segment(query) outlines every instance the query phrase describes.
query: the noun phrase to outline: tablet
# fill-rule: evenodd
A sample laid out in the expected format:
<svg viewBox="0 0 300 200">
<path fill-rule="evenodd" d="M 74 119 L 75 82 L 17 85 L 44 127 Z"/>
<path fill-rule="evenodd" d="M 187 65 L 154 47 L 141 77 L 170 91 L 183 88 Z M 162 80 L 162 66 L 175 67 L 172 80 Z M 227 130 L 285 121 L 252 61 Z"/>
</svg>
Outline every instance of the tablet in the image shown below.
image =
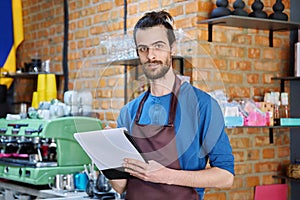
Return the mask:
<svg viewBox="0 0 300 200">
<path fill-rule="evenodd" d="M 109 179 L 126 179 L 131 178 L 130 174 L 124 171 L 122 165 L 124 158 L 133 158 L 141 161 L 146 162 L 146 161 L 142 155 L 142 152 L 135 142 L 133 138 L 129 134 L 125 128 L 116 128 L 112 129 L 99 130 L 86 132 L 75 133 L 74 136 L 83 149 L 95 164 L 100 171 Z"/>
</svg>

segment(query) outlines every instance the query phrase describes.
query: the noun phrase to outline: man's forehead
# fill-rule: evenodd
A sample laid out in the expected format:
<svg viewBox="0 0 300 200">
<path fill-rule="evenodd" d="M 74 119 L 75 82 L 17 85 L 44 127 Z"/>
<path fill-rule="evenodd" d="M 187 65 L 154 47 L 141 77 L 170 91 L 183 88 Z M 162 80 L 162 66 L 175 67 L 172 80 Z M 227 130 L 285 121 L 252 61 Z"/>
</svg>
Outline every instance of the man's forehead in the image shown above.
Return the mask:
<svg viewBox="0 0 300 200">
<path fill-rule="evenodd" d="M 159 41 L 163 41 L 167 43 L 168 41 L 167 33 L 167 29 L 162 26 L 154 26 L 156 27 L 151 27 L 143 29 L 138 29 L 136 33 L 136 38 L 137 44 L 149 45 Z"/>
</svg>

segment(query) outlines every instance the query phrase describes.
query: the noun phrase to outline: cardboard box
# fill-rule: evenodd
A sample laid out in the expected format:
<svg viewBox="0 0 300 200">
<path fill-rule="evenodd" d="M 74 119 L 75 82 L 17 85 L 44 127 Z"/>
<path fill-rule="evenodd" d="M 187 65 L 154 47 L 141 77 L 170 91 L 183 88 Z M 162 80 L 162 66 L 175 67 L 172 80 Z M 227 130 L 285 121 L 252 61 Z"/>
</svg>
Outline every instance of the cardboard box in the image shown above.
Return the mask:
<svg viewBox="0 0 300 200">
<path fill-rule="evenodd" d="M 225 122 L 225 126 L 227 127 L 231 127 L 242 126 L 244 125 L 244 121 L 243 117 L 239 116 L 225 116 L 224 118 Z"/>
<path fill-rule="evenodd" d="M 274 104 L 265 102 L 259 102 L 260 108 L 262 111 L 266 113 L 267 111 L 269 114 L 269 122 L 267 122 L 267 125 L 272 126 L 274 125 L 273 115 L 274 111 Z"/>
<path fill-rule="evenodd" d="M 300 126 L 300 118 L 281 118 L 280 121 L 280 125 L 283 126 Z"/>
</svg>

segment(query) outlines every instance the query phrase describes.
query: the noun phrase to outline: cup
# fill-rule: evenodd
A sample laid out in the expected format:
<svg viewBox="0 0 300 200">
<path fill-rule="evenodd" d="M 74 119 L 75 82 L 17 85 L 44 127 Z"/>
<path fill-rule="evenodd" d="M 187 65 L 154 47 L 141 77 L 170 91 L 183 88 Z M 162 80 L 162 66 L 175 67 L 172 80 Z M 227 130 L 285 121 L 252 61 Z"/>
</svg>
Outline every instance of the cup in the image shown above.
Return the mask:
<svg viewBox="0 0 300 200">
<path fill-rule="evenodd" d="M 46 91 L 46 74 L 39 74 L 38 77 L 37 85 L 38 103 L 46 101 L 46 95 L 45 97 L 46 93 L 45 95 Z"/>
<path fill-rule="evenodd" d="M 66 175 L 65 176 L 65 189 L 68 191 L 74 191 L 75 187 L 74 180 L 74 175 L 72 174 L 68 174 Z"/>
<path fill-rule="evenodd" d="M 38 109 L 39 104 L 38 99 L 38 92 L 36 91 L 34 92 L 33 93 L 32 98 L 32 102 L 31 107 L 36 108 L 34 109 Z"/>
<path fill-rule="evenodd" d="M 78 115 L 79 111 L 79 106 L 77 105 L 67 105 L 66 108 L 65 113 L 68 113 L 65 115 Z"/>
<path fill-rule="evenodd" d="M 41 119 L 49 120 L 51 117 L 51 115 L 50 110 L 43 109 L 39 109 L 37 112 L 38 114 L 38 118 Z"/>
<path fill-rule="evenodd" d="M 46 92 L 57 92 L 56 79 L 56 78 L 55 74 L 46 74 L 46 87 L 47 85 L 46 90 Z"/>
<path fill-rule="evenodd" d="M 73 90 L 68 90 L 70 91 L 66 91 L 64 94 L 64 103 L 68 105 L 77 105 L 78 103 L 78 92 Z"/>
<path fill-rule="evenodd" d="M 37 91 L 45 91 L 46 89 L 46 74 L 40 74 L 38 75 L 37 86 Z"/>
<path fill-rule="evenodd" d="M 81 91 L 83 92 L 79 92 L 78 95 L 79 102 L 83 105 L 87 105 L 91 106 L 93 102 L 93 98 L 91 92 L 85 91 Z"/>
<path fill-rule="evenodd" d="M 47 101 L 46 100 L 46 96 L 45 91 L 37 91 L 38 95 L 37 94 L 38 98 L 38 101 L 39 103 Z"/>
<path fill-rule="evenodd" d="M 21 103 L 20 106 L 20 113 L 19 113 L 21 117 L 21 119 L 23 119 L 27 118 L 27 104 L 25 103 Z"/>
<path fill-rule="evenodd" d="M 49 177 L 49 186 L 51 189 L 61 191 L 65 189 L 65 184 L 66 186 L 65 179 L 65 175 L 61 174 L 58 174 L 53 177 Z"/>
<path fill-rule="evenodd" d="M 88 175 L 87 177 L 86 173 L 79 173 L 75 174 L 75 189 L 80 190 L 85 190 L 87 186 L 88 180 Z"/>
<path fill-rule="evenodd" d="M 53 104 L 55 105 L 51 105 L 49 110 L 50 114 L 50 118 L 54 118 L 61 117 L 65 115 L 65 110 L 63 105 L 57 104 Z"/>
<path fill-rule="evenodd" d="M 88 105 L 83 105 L 82 108 L 82 113 L 85 114 L 91 113 L 93 109 L 92 110 L 92 106 Z"/>
<path fill-rule="evenodd" d="M 46 101 L 50 101 L 54 99 L 57 99 L 57 91 L 46 91 L 45 97 Z"/>
</svg>

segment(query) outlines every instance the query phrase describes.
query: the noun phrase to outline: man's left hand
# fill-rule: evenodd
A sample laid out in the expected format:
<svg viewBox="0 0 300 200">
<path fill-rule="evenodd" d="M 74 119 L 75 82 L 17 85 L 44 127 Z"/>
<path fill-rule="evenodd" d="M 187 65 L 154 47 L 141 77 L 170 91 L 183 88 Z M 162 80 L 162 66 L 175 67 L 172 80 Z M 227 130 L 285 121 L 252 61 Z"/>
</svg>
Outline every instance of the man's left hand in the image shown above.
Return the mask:
<svg viewBox="0 0 300 200">
<path fill-rule="evenodd" d="M 143 162 L 135 159 L 125 158 L 127 159 L 124 159 L 123 167 L 124 167 L 126 172 L 127 172 L 131 175 L 143 180 L 146 181 L 157 183 L 166 183 L 166 180 L 168 176 L 167 173 L 170 170 L 159 163 L 153 160 L 148 161 L 148 163 Z"/>
</svg>

